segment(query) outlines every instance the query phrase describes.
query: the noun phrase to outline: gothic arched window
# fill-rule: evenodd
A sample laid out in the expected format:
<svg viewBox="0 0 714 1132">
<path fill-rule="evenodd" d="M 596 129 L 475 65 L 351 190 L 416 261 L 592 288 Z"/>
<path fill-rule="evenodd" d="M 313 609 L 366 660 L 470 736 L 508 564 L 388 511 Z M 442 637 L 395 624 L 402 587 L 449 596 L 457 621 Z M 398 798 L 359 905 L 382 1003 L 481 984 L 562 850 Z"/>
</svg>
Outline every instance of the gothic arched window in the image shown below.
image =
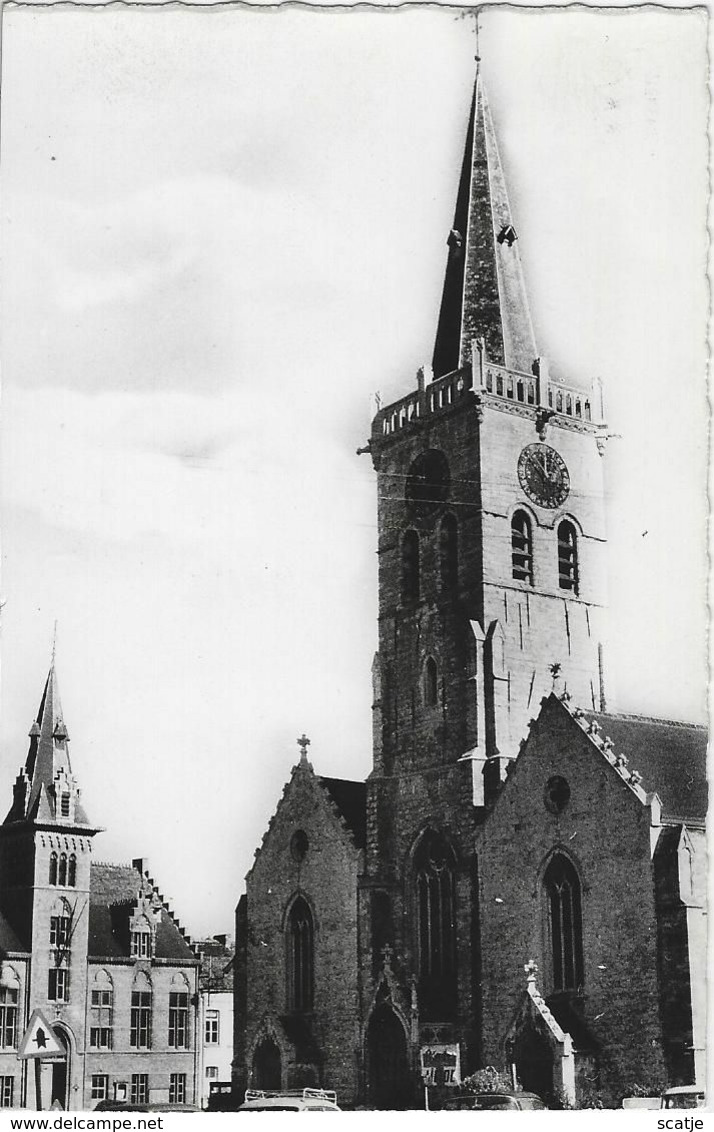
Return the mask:
<svg viewBox="0 0 714 1132">
<path fill-rule="evenodd" d="M 50 856 L 49 867 L 49 885 L 56 886 L 58 882 L 58 857 L 57 853 L 53 851 Z"/>
<path fill-rule="evenodd" d="M 552 966 L 552 983 L 554 991 L 577 990 L 583 985 L 583 972 L 581 887 L 578 875 L 571 861 L 559 853 L 551 861 L 545 873 L 543 882 L 546 896 L 548 925 Z"/>
<path fill-rule="evenodd" d="M 419 600 L 420 588 L 419 537 L 415 530 L 411 529 L 405 532 L 402 543 L 402 579 L 401 591 L 402 601 L 406 603 Z"/>
<path fill-rule="evenodd" d="M 454 880 L 455 864 L 453 853 L 443 838 L 433 831 L 427 831 L 419 843 L 414 858 L 416 933 L 419 979 L 420 1004 L 425 1018 L 446 1020 L 453 1015 L 456 1005 L 455 886 Z"/>
<path fill-rule="evenodd" d="M 68 866 L 67 883 L 69 887 L 76 887 L 76 856 L 73 852 L 69 857 Z"/>
<path fill-rule="evenodd" d="M 559 588 L 571 591 L 577 595 L 579 586 L 577 535 L 574 525 L 569 520 L 563 520 L 558 526 L 557 534 L 558 542 L 558 566 Z"/>
<path fill-rule="evenodd" d="M 130 1027 L 130 1047 L 136 1049 L 151 1049 L 152 1029 L 152 985 L 145 972 L 139 970 L 135 977 L 131 994 Z"/>
<path fill-rule="evenodd" d="M 432 656 L 427 658 L 424 671 L 424 699 L 427 706 L 436 706 L 438 698 L 438 672 L 436 662 Z"/>
<path fill-rule="evenodd" d="M 440 583 L 442 592 L 447 593 L 455 589 L 458 582 L 458 534 L 457 521 L 453 515 L 447 514 L 441 522 L 439 533 L 439 549 Z"/>
<path fill-rule="evenodd" d="M 94 1049 L 111 1049 L 113 1045 L 113 982 L 106 971 L 101 970 L 96 974 L 91 991 L 90 1016 L 90 1047 Z"/>
<path fill-rule="evenodd" d="M 514 579 L 533 585 L 533 562 L 532 529 L 530 517 L 524 511 L 519 510 L 514 513 L 511 523 L 512 575 Z"/>
<path fill-rule="evenodd" d="M 311 911 L 304 898 L 298 897 L 291 907 L 287 924 L 287 984 L 288 1009 L 297 1012 L 309 1011 L 312 1007 L 313 997 L 314 942 L 313 921 Z"/>
<path fill-rule="evenodd" d="M 67 855 L 63 853 L 59 856 L 58 884 L 61 886 L 66 886 L 67 882 Z"/>
</svg>

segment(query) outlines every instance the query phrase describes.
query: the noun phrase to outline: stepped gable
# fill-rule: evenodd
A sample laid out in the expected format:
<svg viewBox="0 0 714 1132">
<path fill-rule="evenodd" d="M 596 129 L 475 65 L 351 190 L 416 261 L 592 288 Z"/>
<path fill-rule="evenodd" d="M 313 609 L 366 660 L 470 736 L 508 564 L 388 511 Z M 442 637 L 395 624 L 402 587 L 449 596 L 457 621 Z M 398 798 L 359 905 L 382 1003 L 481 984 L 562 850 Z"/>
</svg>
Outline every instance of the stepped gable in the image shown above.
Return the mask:
<svg viewBox="0 0 714 1132">
<path fill-rule="evenodd" d="M 634 715 L 587 712 L 587 717 L 599 723 L 602 735 L 611 737 L 617 752 L 621 751 L 642 777 L 642 787 L 648 792 L 656 792 L 661 800 L 664 819 L 686 819 L 703 822 L 707 814 L 708 792 L 706 772 L 706 759 L 708 735 L 707 728 L 698 725 Z"/>
<path fill-rule="evenodd" d="M 92 862 L 91 868 L 88 953 L 91 958 L 129 958 L 128 933 L 128 922 L 137 906 L 142 885 L 147 883 L 156 891 L 153 882 L 133 866 Z M 190 941 L 161 896 L 157 893 L 162 909 L 156 929 L 154 958 L 191 963 L 198 962 L 192 949 Z M 116 930 L 126 926 L 126 931 Z"/>
<path fill-rule="evenodd" d="M 366 786 L 364 782 L 324 777 L 320 776 L 318 780 L 328 793 L 343 820 L 352 834 L 357 848 L 364 849 L 366 842 Z"/>
</svg>

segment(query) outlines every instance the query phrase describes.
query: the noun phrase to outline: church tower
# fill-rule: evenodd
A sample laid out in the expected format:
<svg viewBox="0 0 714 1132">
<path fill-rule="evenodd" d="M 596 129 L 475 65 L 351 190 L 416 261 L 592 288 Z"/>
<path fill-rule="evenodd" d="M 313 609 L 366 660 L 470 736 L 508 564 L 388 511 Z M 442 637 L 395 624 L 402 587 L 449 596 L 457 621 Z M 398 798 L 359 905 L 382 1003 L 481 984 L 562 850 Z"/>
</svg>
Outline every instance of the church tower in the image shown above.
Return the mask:
<svg viewBox="0 0 714 1132">
<path fill-rule="evenodd" d="M 83 808 L 80 790 L 73 774 L 69 754 L 69 737 L 61 706 L 54 656 L 35 719 L 29 732 L 30 742 L 26 760 L 15 781 L 12 806 L 0 829 L 0 876 L 1 910 L 31 957 L 28 998 L 53 1024 L 71 1054 L 85 1047 L 86 1000 L 91 841 L 100 828 L 91 824 Z M 81 1080 L 81 1068 L 75 1057 L 68 1056 L 66 1064 L 72 1076 L 71 1088 Z"/>
<path fill-rule="evenodd" d="M 554 676 L 583 707 L 603 710 L 601 611 L 604 603 L 604 500 L 601 453 L 605 439 L 600 387 L 584 389 L 551 375 L 535 344 L 515 230 L 482 77 L 477 75 L 453 225 L 448 240 L 448 259 L 432 366 L 419 372 L 417 390 L 376 413 L 369 445 L 378 475 L 380 628 L 378 709 L 381 716 L 377 760 L 384 771 L 455 761 L 467 755 L 478 760 L 513 759 L 541 697 L 552 689 Z"/>
<path fill-rule="evenodd" d="M 370 910 L 372 977 L 366 981 L 368 1083 L 386 1057 L 386 1008 L 395 1012 L 413 1042 L 458 1042 L 473 1067 L 479 1032 L 479 963 L 470 943 L 478 936 L 472 844 L 475 824 L 481 820 L 547 691 L 566 688 L 580 706 L 603 710 L 601 614 L 604 601 L 603 411 L 600 392 L 552 376 L 536 345 L 524 283 L 519 247 L 481 73 L 477 73 L 452 230 L 432 366 L 419 370 L 416 390 L 376 412 L 369 446 L 378 480 L 379 648 L 374 667 L 374 766 L 368 782 L 368 831 L 365 899 Z"/>
</svg>

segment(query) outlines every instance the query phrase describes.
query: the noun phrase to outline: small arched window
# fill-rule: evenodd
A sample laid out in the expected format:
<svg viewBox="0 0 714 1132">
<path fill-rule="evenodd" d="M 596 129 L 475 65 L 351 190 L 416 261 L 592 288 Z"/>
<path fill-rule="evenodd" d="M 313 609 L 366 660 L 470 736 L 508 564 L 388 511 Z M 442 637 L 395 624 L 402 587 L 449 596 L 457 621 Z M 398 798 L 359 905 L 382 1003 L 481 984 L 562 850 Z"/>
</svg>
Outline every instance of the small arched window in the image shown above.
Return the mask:
<svg viewBox="0 0 714 1132">
<path fill-rule="evenodd" d="M 67 882 L 67 855 L 63 853 L 59 856 L 58 884 L 61 886 L 66 886 Z"/>
<path fill-rule="evenodd" d="M 512 573 L 513 579 L 533 585 L 533 563 L 532 530 L 531 520 L 525 511 L 519 510 L 514 513 L 511 523 Z"/>
<path fill-rule="evenodd" d="M 558 566 L 559 586 L 562 590 L 567 590 L 577 595 L 579 587 L 579 580 L 577 534 L 574 526 L 569 520 L 563 520 L 558 526 L 557 534 L 558 540 Z"/>
<path fill-rule="evenodd" d="M 76 856 L 73 852 L 69 857 L 68 866 L 67 883 L 69 887 L 76 887 L 76 868 L 77 864 L 76 860 Z"/>
<path fill-rule="evenodd" d="M 416 938 L 418 957 L 420 1005 L 426 1018 L 450 1018 L 456 1009 L 456 958 L 455 863 L 452 851 L 443 838 L 433 831 L 427 831 L 422 838 L 415 853 L 414 863 L 416 917 Z"/>
<path fill-rule="evenodd" d="M 295 1012 L 304 1012 L 312 1009 L 313 999 L 314 937 L 312 914 L 306 901 L 302 897 L 298 897 L 293 904 L 288 917 L 287 936 L 288 1009 Z"/>
<path fill-rule="evenodd" d="M 547 907 L 548 928 L 552 965 L 553 991 L 578 991 L 583 985 L 582 917 L 580 880 L 572 862 L 561 854 L 557 854 L 551 861 L 544 876 L 544 885 Z"/>
<path fill-rule="evenodd" d="M 402 601 L 406 603 L 418 601 L 420 592 L 419 538 L 417 532 L 412 529 L 405 532 L 402 543 L 402 584 L 401 589 Z"/>
<path fill-rule="evenodd" d="M 49 867 L 49 885 L 56 886 L 58 882 L 58 857 L 57 853 L 53 851 L 50 856 Z"/>
<path fill-rule="evenodd" d="M 438 672 L 436 662 L 432 656 L 427 658 L 424 671 L 424 699 L 427 706 L 436 706 L 438 699 Z"/>
<path fill-rule="evenodd" d="M 446 594 L 456 589 L 458 582 L 458 531 L 456 518 L 449 514 L 444 517 L 440 526 L 439 537 L 439 558 L 441 591 Z"/>
</svg>

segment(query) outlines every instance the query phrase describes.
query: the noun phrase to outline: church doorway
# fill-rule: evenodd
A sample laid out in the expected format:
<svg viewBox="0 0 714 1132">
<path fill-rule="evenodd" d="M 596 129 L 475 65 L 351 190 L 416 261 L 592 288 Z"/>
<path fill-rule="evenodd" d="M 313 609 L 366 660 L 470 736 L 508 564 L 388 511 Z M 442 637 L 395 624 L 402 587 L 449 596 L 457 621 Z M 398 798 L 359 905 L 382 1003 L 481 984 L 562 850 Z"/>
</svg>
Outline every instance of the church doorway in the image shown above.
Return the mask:
<svg viewBox="0 0 714 1132">
<path fill-rule="evenodd" d="M 523 1026 L 515 1040 L 512 1054 L 518 1079 L 524 1090 L 535 1093 L 546 1101 L 553 1098 L 554 1086 L 554 1060 L 553 1051 L 547 1037 L 531 1023 Z"/>
<path fill-rule="evenodd" d="M 412 1084 L 409 1068 L 405 1031 L 394 1011 L 384 1003 L 376 1008 L 370 1019 L 366 1039 L 368 1099 L 371 1107 L 380 1110 L 397 1110 L 411 1107 L 412 1097 Z"/>
<path fill-rule="evenodd" d="M 53 1031 L 59 1042 L 65 1049 L 65 1059 L 52 1062 L 51 1092 L 50 1105 L 56 1108 L 60 1107 L 65 1110 L 69 1107 L 68 1102 L 68 1095 L 70 1055 L 69 1043 L 66 1035 L 60 1027 L 55 1027 Z"/>
<path fill-rule="evenodd" d="M 255 1088 L 274 1091 L 279 1091 L 282 1086 L 281 1059 L 280 1052 L 275 1042 L 270 1038 L 264 1038 L 255 1049 L 253 1060 L 253 1084 Z"/>
</svg>

